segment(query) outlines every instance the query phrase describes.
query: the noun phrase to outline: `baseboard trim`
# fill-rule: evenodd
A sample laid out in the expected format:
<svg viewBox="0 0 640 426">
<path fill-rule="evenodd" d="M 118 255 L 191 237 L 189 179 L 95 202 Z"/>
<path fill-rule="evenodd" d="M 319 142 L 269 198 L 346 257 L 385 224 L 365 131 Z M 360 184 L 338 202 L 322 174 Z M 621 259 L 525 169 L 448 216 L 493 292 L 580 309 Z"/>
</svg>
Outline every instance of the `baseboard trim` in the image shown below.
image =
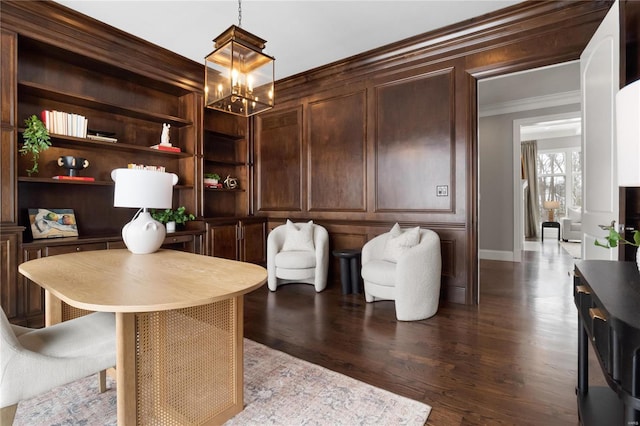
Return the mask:
<svg viewBox="0 0 640 426">
<path fill-rule="evenodd" d="M 514 253 L 511 251 L 486 250 L 480 249 L 478 253 L 479 259 L 488 260 L 507 261 L 514 262 Z"/>
</svg>

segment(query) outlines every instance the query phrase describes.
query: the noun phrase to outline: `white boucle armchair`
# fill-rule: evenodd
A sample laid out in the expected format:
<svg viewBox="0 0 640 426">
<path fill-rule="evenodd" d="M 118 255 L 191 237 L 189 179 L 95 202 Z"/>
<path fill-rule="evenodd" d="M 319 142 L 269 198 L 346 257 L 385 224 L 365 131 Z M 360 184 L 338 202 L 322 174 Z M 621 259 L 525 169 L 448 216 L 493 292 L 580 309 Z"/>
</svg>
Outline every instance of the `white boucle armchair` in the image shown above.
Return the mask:
<svg viewBox="0 0 640 426">
<path fill-rule="evenodd" d="M 267 260 L 268 286 L 271 291 L 275 291 L 279 285 L 290 283 L 305 283 L 314 285 L 316 292 L 320 292 L 326 288 L 329 258 L 329 239 L 327 230 L 323 227 L 312 222 L 302 223 L 293 223 L 287 220 L 287 224 L 278 226 L 269 233 L 267 240 Z M 301 233 L 297 237 L 292 227 L 298 227 Z M 309 227 L 307 239 L 302 235 L 305 231 L 305 227 Z"/>
<path fill-rule="evenodd" d="M 389 260 L 387 243 L 393 237 L 392 232 L 387 232 L 372 239 L 365 244 L 362 250 L 362 274 L 366 302 L 372 302 L 380 300 L 395 300 L 396 319 L 403 321 L 410 321 L 426 319 L 434 315 L 438 309 L 441 281 L 441 253 L 440 240 L 438 234 L 431 230 L 419 229 L 419 242 L 410 248 L 406 247 L 397 256 L 397 262 Z"/>
<path fill-rule="evenodd" d="M 90 375 L 100 372 L 101 383 L 100 390 L 104 391 L 104 374 L 105 370 L 116 365 L 116 342 L 115 317 L 113 313 L 94 313 L 41 329 L 33 329 L 10 324 L 3 310 L 0 310 L 0 424 L 12 425 L 18 402 L 34 397 L 39 394 Z"/>
</svg>

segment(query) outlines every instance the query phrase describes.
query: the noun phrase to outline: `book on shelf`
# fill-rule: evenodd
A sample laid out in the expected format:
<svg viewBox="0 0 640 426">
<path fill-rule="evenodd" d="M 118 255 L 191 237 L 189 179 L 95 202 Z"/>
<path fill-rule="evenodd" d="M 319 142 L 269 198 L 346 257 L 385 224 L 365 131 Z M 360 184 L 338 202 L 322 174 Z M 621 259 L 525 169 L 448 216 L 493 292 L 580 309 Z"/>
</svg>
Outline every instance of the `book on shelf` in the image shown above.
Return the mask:
<svg viewBox="0 0 640 426">
<path fill-rule="evenodd" d="M 82 115 L 53 110 L 43 110 L 41 113 L 41 118 L 46 128 L 49 133 L 67 136 L 71 136 L 81 138 L 85 138 L 87 134 L 88 119 Z"/>
<path fill-rule="evenodd" d="M 224 186 L 220 183 L 216 184 L 207 184 L 204 186 L 208 189 L 222 189 L 223 187 Z"/>
<path fill-rule="evenodd" d="M 181 152 L 181 149 L 178 147 L 171 146 L 159 144 L 149 147 L 152 149 L 160 150 L 162 151 L 177 152 Z"/>
<path fill-rule="evenodd" d="M 52 177 L 53 179 L 62 180 L 87 181 L 95 181 L 95 178 L 93 177 L 78 176 L 58 175 L 59 176 L 54 176 Z"/>
</svg>

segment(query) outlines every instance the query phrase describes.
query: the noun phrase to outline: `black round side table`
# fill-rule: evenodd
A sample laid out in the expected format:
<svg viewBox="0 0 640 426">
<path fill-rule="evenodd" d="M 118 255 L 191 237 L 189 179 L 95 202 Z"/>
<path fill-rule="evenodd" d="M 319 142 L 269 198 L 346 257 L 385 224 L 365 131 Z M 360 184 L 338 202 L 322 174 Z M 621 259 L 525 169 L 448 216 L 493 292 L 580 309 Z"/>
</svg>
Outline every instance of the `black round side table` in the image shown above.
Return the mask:
<svg viewBox="0 0 640 426">
<path fill-rule="evenodd" d="M 359 293 L 361 292 L 360 287 L 360 269 L 361 249 L 342 249 L 338 250 L 333 250 L 331 254 L 340 259 L 341 278 L 342 288 L 342 294 Z"/>
</svg>

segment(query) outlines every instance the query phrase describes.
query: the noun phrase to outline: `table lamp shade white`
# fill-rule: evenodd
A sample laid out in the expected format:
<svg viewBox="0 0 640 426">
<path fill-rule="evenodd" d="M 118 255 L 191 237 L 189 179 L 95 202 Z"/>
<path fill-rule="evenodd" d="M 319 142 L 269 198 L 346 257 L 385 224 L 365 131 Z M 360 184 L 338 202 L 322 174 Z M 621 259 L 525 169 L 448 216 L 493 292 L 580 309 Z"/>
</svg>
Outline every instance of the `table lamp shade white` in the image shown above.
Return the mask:
<svg viewBox="0 0 640 426">
<path fill-rule="evenodd" d="M 618 186 L 629 187 L 636 186 L 640 186 L 640 79 L 622 88 L 616 95 L 616 118 L 618 165 Z"/>
<path fill-rule="evenodd" d="M 126 246 L 133 254 L 146 254 L 156 252 L 163 243 L 166 233 L 164 226 L 159 222 L 153 219 L 147 209 L 151 208 L 162 209 L 172 208 L 173 187 L 179 179 L 175 174 L 156 171 L 120 168 L 112 170 L 111 177 L 115 183 L 114 198 L 114 207 L 139 208 L 143 211 L 138 211 L 132 220 L 123 227 L 122 236 Z"/>
<path fill-rule="evenodd" d="M 559 209 L 560 205 L 559 201 L 551 200 L 547 201 L 543 201 L 543 207 L 548 210 L 548 221 L 553 223 L 554 219 L 554 210 Z"/>
</svg>

